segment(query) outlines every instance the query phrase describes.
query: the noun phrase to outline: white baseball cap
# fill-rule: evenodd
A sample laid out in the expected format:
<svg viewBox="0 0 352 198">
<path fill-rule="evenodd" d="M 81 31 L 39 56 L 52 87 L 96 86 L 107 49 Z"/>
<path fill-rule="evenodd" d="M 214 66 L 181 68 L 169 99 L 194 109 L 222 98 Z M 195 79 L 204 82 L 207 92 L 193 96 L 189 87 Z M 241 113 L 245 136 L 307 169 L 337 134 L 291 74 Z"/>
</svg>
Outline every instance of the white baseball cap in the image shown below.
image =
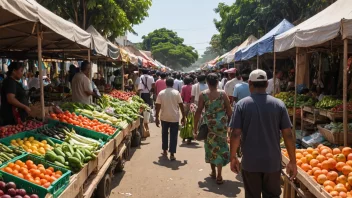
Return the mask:
<svg viewBox="0 0 352 198">
<path fill-rule="evenodd" d="M 258 82 L 267 81 L 267 76 L 266 72 L 260 69 L 255 69 L 257 70 L 253 70 L 250 74 L 249 77 L 249 81 L 254 82 Z"/>
</svg>

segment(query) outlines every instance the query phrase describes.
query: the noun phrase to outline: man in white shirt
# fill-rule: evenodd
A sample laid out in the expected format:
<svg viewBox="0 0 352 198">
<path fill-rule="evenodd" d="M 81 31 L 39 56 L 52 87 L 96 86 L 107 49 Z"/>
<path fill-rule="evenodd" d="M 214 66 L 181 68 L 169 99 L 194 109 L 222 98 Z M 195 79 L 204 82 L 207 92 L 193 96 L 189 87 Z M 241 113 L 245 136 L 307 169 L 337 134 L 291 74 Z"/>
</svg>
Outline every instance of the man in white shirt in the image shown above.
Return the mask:
<svg viewBox="0 0 352 198">
<path fill-rule="evenodd" d="M 40 88 L 39 79 L 39 72 L 37 71 L 35 75 L 35 77 L 30 80 L 29 79 L 28 85 L 28 89 L 29 89 L 33 88 L 38 89 Z"/>
<path fill-rule="evenodd" d="M 199 96 L 201 92 L 209 88 L 205 81 L 206 79 L 206 78 L 205 74 L 200 74 L 197 78 L 198 83 L 192 85 L 191 96 L 191 103 L 196 103 L 194 104 L 198 105 Z"/>
<path fill-rule="evenodd" d="M 181 74 L 177 74 L 176 76 L 176 80 L 175 78 L 173 88 L 180 92 L 180 94 L 182 89 L 183 83 L 183 81 L 181 79 Z"/>
<path fill-rule="evenodd" d="M 226 93 L 230 100 L 230 104 L 234 103 L 233 102 L 233 95 L 236 84 L 243 82 L 242 78 L 241 77 L 237 72 L 237 69 L 235 68 L 231 68 L 231 69 L 224 71 L 227 72 L 230 80 L 225 84 L 224 89 L 225 93 Z"/>
<path fill-rule="evenodd" d="M 155 83 L 154 82 L 154 78 L 148 74 L 149 70 L 145 69 L 146 70 L 142 70 L 143 75 L 140 76 L 140 82 L 138 86 L 138 90 L 140 94 L 140 96 L 144 101 L 147 104 L 152 108 L 152 102 L 153 102 L 151 98 Z M 144 122 L 145 132 L 144 137 L 148 137 L 150 136 L 148 122 L 149 124 L 149 120 L 145 119 L 144 118 Z"/>
<path fill-rule="evenodd" d="M 89 62 L 84 60 L 81 64 L 81 72 L 75 74 L 72 80 L 72 101 L 86 104 L 90 104 L 91 102 L 91 96 L 96 95 L 93 91 L 92 84 L 89 78 L 91 70 L 91 66 Z"/>
<path fill-rule="evenodd" d="M 177 141 L 178 137 L 179 119 L 179 112 L 181 109 L 182 117 L 181 122 L 183 126 L 185 123 L 185 117 L 182 98 L 180 93 L 177 90 L 173 89 L 174 82 L 174 78 L 168 78 L 166 81 L 167 88 L 161 91 L 158 95 L 156 101 L 156 118 L 155 123 L 158 128 L 160 123 L 159 118 L 159 112 L 161 112 L 160 117 L 162 129 L 162 145 L 163 155 L 167 156 L 167 151 L 169 148 L 170 156 L 170 160 L 174 160 L 176 159 L 174 155 L 176 153 Z M 170 132 L 170 145 L 168 145 L 168 135 Z"/>
<path fill-rule="evenodd" d="M 275 77 L 276 75 L 275 85 L 276 83 L 275 87 L 275 91 L 274 88 L 274 79 L 272 78 L 268 80 L 268 86 L 266 90 L 266 93 L 270 95 L 279 93 L 281 92 L 280 85 L 280 81 L 282 77 L 283 73 L 282 71 L 276 71 Z"/>
</svg>

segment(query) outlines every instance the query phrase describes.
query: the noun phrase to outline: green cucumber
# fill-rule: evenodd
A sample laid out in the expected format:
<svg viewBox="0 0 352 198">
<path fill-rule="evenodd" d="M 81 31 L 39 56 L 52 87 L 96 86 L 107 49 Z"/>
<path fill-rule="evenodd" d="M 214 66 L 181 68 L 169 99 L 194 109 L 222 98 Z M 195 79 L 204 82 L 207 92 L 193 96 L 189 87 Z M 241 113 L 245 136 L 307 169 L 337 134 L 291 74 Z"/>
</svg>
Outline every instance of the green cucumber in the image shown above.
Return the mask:
<svg viewBox="0 0 352 198">
<path fill-rule="evenodd" d="M 58 155 L 64 157 L 66 157 L 64 153 L 62 151 L 60 147 L 58 147 L 54 149 L 54 152 Z"/>
<path fill-rule="evenodd" d="M 56 144 L 50 139 L 48 138 L 44 139 L 48 142 L 46 143 L 50 145 L 50 146 L 54 146 Z"/>
<path fill-rule="evenodd" d="M 69 152 L 65 152 L 65 155 L 68 157 L 72 157 L 72 154 Z"/>
<path fill-rule="evenodd" d="M 57 161 L 63 164 L 65 163 L 65 158 L 62 156 L 56 156 L 56 161 Z"/>
</svg>

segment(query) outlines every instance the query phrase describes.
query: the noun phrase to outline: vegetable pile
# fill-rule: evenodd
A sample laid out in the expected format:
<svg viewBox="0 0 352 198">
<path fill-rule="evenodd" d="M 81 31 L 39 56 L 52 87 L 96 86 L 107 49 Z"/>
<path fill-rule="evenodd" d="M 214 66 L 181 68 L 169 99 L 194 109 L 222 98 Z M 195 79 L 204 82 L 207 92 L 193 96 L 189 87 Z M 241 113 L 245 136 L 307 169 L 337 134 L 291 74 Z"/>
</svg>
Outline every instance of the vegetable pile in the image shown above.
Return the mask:
<svg viewBox="0 0 352 198">
<path fill-rule="evenodd" d="M 342 100 L 336 99 L 330 96 L 325 96 L 322 100 L 316 103 L 315 106 L 316 108 L 329 109 L 330 109 L 338 105 L 342 104 Z"/>
<path fill-rule="evenodd" d="M 10 147 L 12 148 L 6 146 L 6 145 L 0 143 L 0 165 L 5 162 L 11 160 L 11 159 L 16 157 L 22 154 L 22 151 L 19 150 L 15 148 Z"/>
<path fill-rule="evenodd" d="M 35 164 L 32 160 L 28 160 L 25 162 L 20 161 L 22 160 L 18 160 L 14 163 L 12 162 L 2 169 L 3 171 L 15 176 L 26 180 L 30 182 L 43 187 L 46 188 L 50 187 L 51 184 L 62 176 L 62 172 L 58 170 L 54 170 L 54 168 L 52 167 L 47 167 L 47 169 L 44 165 L 40 164 Z"/>
<path fill-rule="evenodd" d="M 133 92 L 127 92 L 116 90 L 115 89 L 111 91 L 109 95 L 117 99 L 123 100 L 126 101 L 130 98 L 136 94 Z"/>
<path fill-rule="evenodd" d="M 71 113 L 67 111 L 64 112 L 66 113 L 51 114 L 51 118 L 55 120 L 60 120 L 60 122 L 62 122 L 70 124 L 84 128 L 95 131 L 110 135 L 112 135 L 115 133 L 116 129 L 108 124 L 99 122 L 98 120 L 94 119 L 92 120 L 84 116 L 80 115 L 77 116 L 75 113 Z"/>
<path fill-rule="evenodd" d="M 343 104 L 339 104 L 339 105 L 334 106 L 336 107 L 331 108 L 331 111 L 334 112 L 342 112 L 343 110 Z M 348 103 L 347 104 L 347 109 L 348 111 L 352 111 L 352 103 L 350 102 Z"/>
<path fill-rule="evenodd" d="M 277 94 L 276 93 L 275 97 L 283 101 L 285 104 L 287 108 L 294 107 L 294 92 L 281 92 Z M 315 104 L 316 100 L 308 96 L 301 94 L 299 95 L 297 95 L 296 106 L 296 107 L 307 106 L 312 106 Z"/>
<path fill-rule="evenodd" d="M 14 182 L 10 182 L 6 183 L 4 181 L 0 181 L 0 197 L 3 198 L 12 198 L 10 197 L 17 198 L 39 198 L 39 196 L 35 194 L 29 195 L 27 193 L 25 189 L 17 189 L 17 187 L 15 183 Z"/>
</svg>

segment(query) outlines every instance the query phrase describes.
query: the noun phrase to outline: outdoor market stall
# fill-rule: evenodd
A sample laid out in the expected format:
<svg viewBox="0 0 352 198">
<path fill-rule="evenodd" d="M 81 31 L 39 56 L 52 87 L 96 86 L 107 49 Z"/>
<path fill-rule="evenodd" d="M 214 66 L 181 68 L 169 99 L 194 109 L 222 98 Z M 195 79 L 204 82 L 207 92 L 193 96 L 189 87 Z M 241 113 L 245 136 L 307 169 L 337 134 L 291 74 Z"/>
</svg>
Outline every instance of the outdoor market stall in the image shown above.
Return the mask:
<svg viewBox="0 0 352 198">
<path fill-rule="evenodd" d="M 349 52 L 348 50 L 350 29 L 349 22 L 352 18 L 350 1 L 346 0 L 339 0 L 321 12 L 309 19 L 275 38 L 275 53 L 285 51 L 295 47 L 296 49 L 295 83 L 294 102 L 294 111 L 296 108 L 297 100 L 298 80 L 300 75 L 300 81 L 303 82 L 305 74 L 307 70 L 307 53 L 313 49 L 321 50 L 322 49 L 339 49 L 338 53 L 343 55 L 342 67 L 343 93 L 343 143 L 344 147 L 331 148 L 320 144 L 317 148 L 297 149 L 296 154 L 297 164 L 299 169 L 297 178 L 300 184 L 299 188 L 286 180 L 284 194 L 288 197 L 294 197 L 297 191 L 301 193 L 302 189 L 307 189 L 307 193 L 316 197 L 351 196 L 351 191 L 350 176 L 352 161 L 352 151 L 348 142 L 348 117 L 347 94 L 347 81 L 348 65 L 347 61 Z M 288 164 L 287 154 L 285 150 L 283 152 L 283 163 Z M 293 136 L 296 137 L 295 128 L 296 114 L 293 115 L 294 124 L 293 131 Z M 317 113 L 329 117 L 327 111 L 318 110 Z M 323 102 L 315 107 L 321 107 L 326 106 Z M 313 110 L 314 114 L 317 111 Z"/>
</svg>

